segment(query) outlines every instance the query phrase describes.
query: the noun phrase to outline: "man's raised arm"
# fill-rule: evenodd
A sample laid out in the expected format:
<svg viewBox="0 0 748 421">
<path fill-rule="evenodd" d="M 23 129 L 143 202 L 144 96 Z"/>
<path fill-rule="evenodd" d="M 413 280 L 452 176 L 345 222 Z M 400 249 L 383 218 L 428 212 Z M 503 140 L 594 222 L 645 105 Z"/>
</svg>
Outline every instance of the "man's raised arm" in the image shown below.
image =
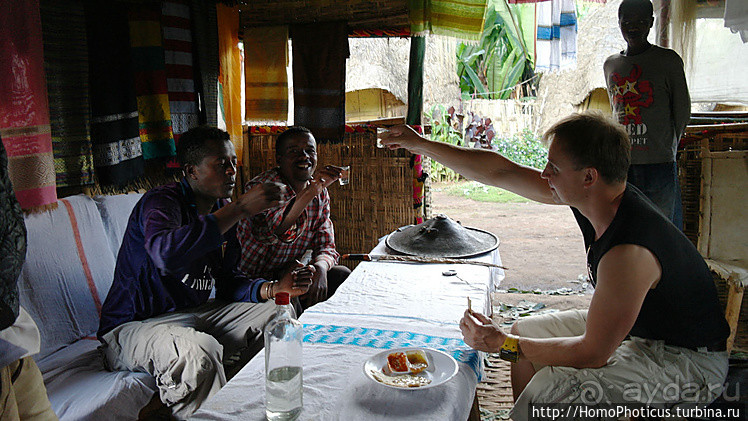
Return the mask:
<svg viewBox="0 0 748 421">
<path fill-rule="evenodd" d="M 382 143 L 391 149 L 404 148 L 415 154 L 425 155 L 454 170 L 469 179 L 504 189 L 541 203 L 555 204 L 549 185 L 541 176 L 541 170 L 518 164 L 493 151 L 482 149 L 460 147 L 441 142 L 431 141 L 421 136 L 410 127 L 405 125 L 392 127 L 389 133 L 382 138 Z"/>
</svg>

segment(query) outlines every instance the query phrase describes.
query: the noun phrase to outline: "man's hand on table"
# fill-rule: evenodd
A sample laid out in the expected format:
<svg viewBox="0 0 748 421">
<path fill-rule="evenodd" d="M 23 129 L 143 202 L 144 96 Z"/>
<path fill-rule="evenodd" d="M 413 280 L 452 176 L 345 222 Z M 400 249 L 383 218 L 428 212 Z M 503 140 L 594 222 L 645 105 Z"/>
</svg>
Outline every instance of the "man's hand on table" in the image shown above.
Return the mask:
<svg viewBox="0 0 748 421">
<path fill-rule="evenodd" d="M 464 338 L 464 342 L 469 346 L 477 350 L 494 353 L 498 352 L 506 338 L 506 333 L 490 319 L 482 314 L 470 310 L 466 310 L 463 317 L 460 321 L 460 329 Z"/>
<path fill-rule="evenodd" d="M 327 265 L 321 262 L 318 262 L 313 265 L 317 269 L 314 273 L 312 284 L 306 294 L 303 298 L 306 309 L 307 308 L 315 304 L 327 299 L 327 292 L 328 288 L 327 281 Z"/>
</svg>

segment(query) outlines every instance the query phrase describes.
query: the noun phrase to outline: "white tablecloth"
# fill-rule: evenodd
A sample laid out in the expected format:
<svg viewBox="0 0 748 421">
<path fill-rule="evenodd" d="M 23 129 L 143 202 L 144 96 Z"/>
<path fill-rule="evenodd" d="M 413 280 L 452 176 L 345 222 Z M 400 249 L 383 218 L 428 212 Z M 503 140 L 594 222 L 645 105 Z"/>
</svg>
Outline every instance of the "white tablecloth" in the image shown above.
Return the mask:
<svg viewBox="0 0 748 421">
<path fill-rule="evenodd" d="M 305 311 L 299 320 L 304 323 L 303 359 L 304 407 L 300 420 L 467 420 L 476 387 L 483 370 L 481 354 L 464 345 L 458 325 L 467 304 L 467 296 L 471 297 L 474 310 L 490 313 L 490 293 L 503 277 L 503 270 L 473 265 L 460 265 L 362 262 L 330 299 Z M 458 360 L 459 373 L 447 383 L 427 389 L 392 389 L 370 380 L 363 372 L 364 361 L 385 349 L 413 346 L 443 350 Z M 264 393 L 264 352 L 261 351 L 216 395 L 195 414 L 193 420 L 265 420 Z M 501 263 L 497 250 L 475 259 L 488 262 Z M 384 254 L 385 247 L 381 242 L 371 254 Z M 442 272 L 450 269 L 457 270 L 457 276 L 443 276 Z"/>
</svg>

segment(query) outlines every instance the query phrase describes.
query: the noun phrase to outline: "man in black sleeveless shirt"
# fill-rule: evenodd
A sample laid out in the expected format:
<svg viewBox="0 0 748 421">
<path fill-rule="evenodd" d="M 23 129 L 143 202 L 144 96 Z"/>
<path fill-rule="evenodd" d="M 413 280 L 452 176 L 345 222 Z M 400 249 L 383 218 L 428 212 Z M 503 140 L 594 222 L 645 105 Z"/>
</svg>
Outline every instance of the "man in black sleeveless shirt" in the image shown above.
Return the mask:
<svg viewBox="0 0 748 421">
<path fill-rule="evenodd" d="M 595 291 L 588 311 L 570 311 L 525 318 L 513 325 L 509 334 L 484 315 L 467 311 L 460 323 L 465 342 L 473 348 L 488 352 L 497 352 L 514 361 L 511 374 L 515 403 L 511 418 L 516 421 L 551 416 L 542 410 L 553 404 L 584 404 L 554 407 L 575 410 L 592 406 L 621 405 L 613 409 L 649 407 L 659 410 L 658 416 L 669 415 L 689 416 L 682 409 L 710 404 L 720 393 L 729 368 L 725 342 L 729 332 L 709 269 L 692 243 L 637 189 L 626 182 L 630 158 L 630 144 L 627 134 L 620 125 L 598 113 L 574 114 L 553 126 L 543 137 L 549 144 L 548 163 L 543 171 L 517 164 L 492 151 L 458 147 L 425 139 L 407 126 L 394 127 L 383 143 L 392 149 L 402 147 L 414 153 L 427 155 L 471 179 L 506 189 L 539 202 L 570 205 L 583 233 L 590 275 Z M 585 413 L 567 413 L 567 418 L 585 418 Z"/>
</svg>

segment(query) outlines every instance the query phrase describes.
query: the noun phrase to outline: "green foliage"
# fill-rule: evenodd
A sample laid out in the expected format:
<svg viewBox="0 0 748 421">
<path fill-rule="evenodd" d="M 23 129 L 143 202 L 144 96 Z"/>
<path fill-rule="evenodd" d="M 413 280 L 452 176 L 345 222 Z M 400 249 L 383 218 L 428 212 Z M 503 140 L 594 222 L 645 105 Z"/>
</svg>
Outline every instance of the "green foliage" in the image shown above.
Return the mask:
<svg viewBox="0 0 748 421">
<path fill-rule="evenodd" d="M 510 137 L 501 137 L 497 134 L 491 141 L 491 145 L 494 150 L 511 160 L 518 163 L 540 169 L 544 168 L 547 162 L 547 151 L 539 139 L 528 128 Z M 465 142 L 462 133 L 455 127 L 450 111 L 442 105 L 438 104 L 425 113 L 426 121 L 430 121 L 431 129 L 430 139 L 455 145 L 476 147 L 476 145 Z M 436 161 L 432 161 L 430 175 L 432 182 L 453 182 L 462 179 L 458 173 Z"/>
<path fill-rule="evenodd" d="M 457 51 L 457 68 L 463 100 L 475 97 L 490 99 L 509 99 L 514 87 L 520 83 L 525 78 L 532 75 L 532 59 L 531 54 L 524 44 L 522 30 L 516 21 L 514 14 L 519 13 L 521 9 L 512 9 L 511 13 L 497 11 L 496 5 L 488 8 L 481 40 L 478 44 L 459 44 Z"/>
<path fill-rule="evenodd" d="M 499 153 L 511 160 L 518 163 L 540 169 L 544 168 L 547 162 L 547 150 L 541 142 L 529 129 L 525 129 L 520 133 L 508 138 L 503 138 L 497 137 L 493 139 L 493 143 Z"/>
<path fill-rule="evenodd" d="M 462 145 L 463 140 L 462 135 L 459 131 L 452 127 L 450 114 L 443 105 L 437 103 L 431 110 L 424 113 L 426 121 L 430 121 L 431 129 L 430 139 L 455 145 Z M 430 174 L 431 179 L 436 182 L 447 181 L 455 181 L 459 180 L 461 176 L 454 171 L 438 162 L 432 160 Z"/>
</svg>

